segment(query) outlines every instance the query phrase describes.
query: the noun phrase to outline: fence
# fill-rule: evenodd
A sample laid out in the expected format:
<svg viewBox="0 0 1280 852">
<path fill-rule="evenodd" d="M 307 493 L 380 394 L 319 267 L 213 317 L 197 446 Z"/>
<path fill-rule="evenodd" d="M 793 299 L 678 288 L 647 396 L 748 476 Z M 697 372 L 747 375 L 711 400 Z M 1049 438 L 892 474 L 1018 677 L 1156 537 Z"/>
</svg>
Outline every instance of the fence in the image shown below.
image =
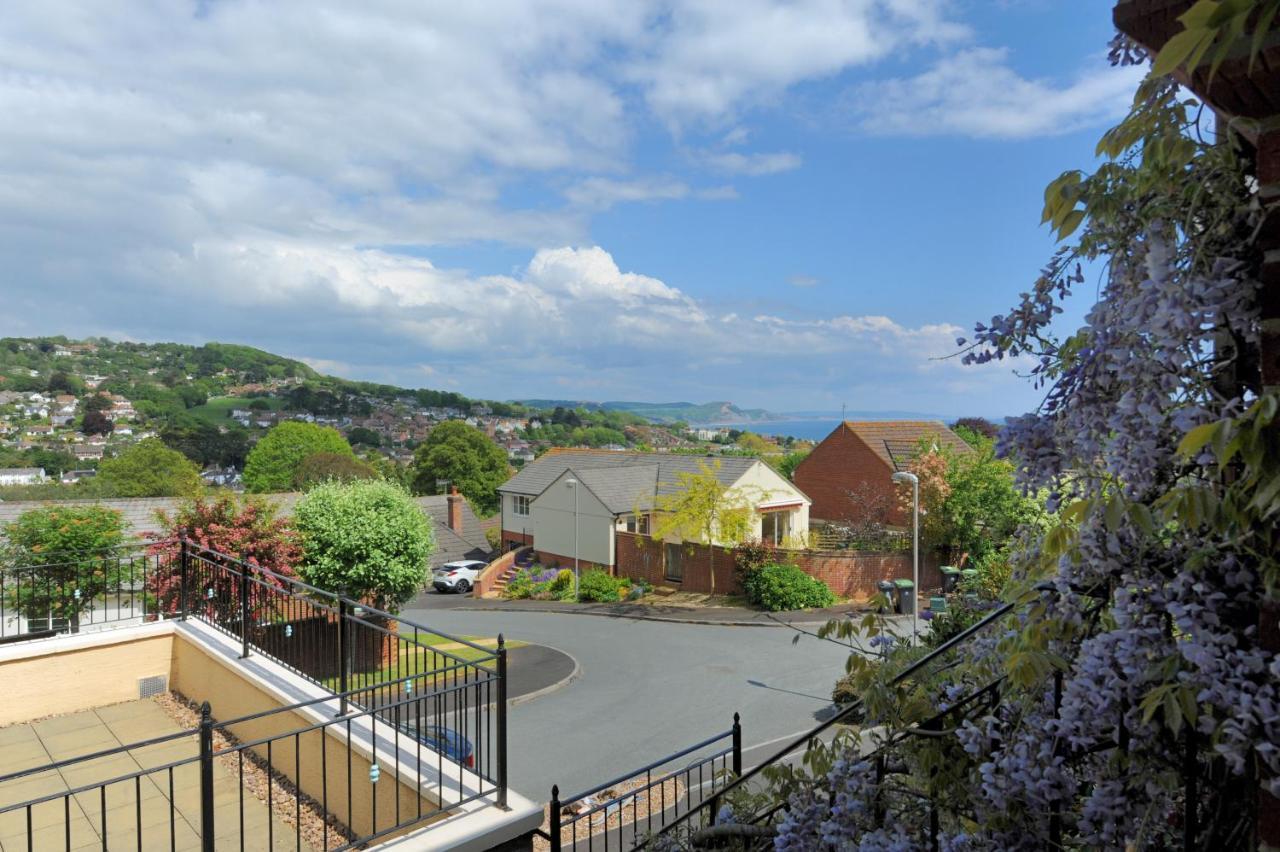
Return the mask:
<svg viewBox="0 0 1280 852">
<path fill-rule="evenodd" d="M 613 836 L 613 848 L 621 850 L 642 845 L 647 837 L 684 816 L 695 812 L 702 803 L 711 803 L 707 813 L 715 815 L 720 792 L 732 779 L 742 775 L 742 736 L 739 716 L 735 713 L 731 729 L 605 783 L 568 797 L 560 797 L 558 786 L 553 786 L 549 808 L 549 830 L 546 835 L 552 851 L 602 848 L 608 850 Z M 713 752 L 696 757 L 681 768 L 665 769 L 687 757 L 711 748 Z M 602 801 L 595 798 L 603 792 L 607 797 Z"/>
<path fill-rule="evenodd" d="M 169 573 L 168 557 L 145 544 L 131 544 L 85 553 L 31 554 L 26 554 L 22 564 L 0 567 L 0 641 L 12 641 L 60 632 L 73 632 L 139 622 L 157 613 L 155 599 L 147 594 L 157 577 Z"/>
<path fill-rule="evenodd" d="M 645 580 L 655 585 L 674 585 L 685 591 L 707 593 L 713 591 L 710 579 L 714 569 L 714 591 L 719 594 L 740 592 L 733 550 L 718 546 L 712 547 L 702 544 L 668 544 L 643 535 L 618 531 L 616 535 L 616 568 L 619 576 Z M 913 573 L 911 550 L 879 553 L 846 551 L 789 550 L 784 552 L 787 558 L 807 573 L 825 583 L 837 597 L 866 601 L 878 594 L 876 583 L 881 580 L 910 579 Z M 920 583 L 922 593 L 941 588 L 940 560 L 936 552 L 921 552 Z"/>
<path fill-rule="evenodd" d="M 244 833 L 244 764 L 262 763 L 269 794 L 277 775 L 291 786 L 295 811 L 316 807 L 326 849 L 332 818 L 347 825 L 347 837 L 335 848 L 347 848 L 399 831 L 484 796 L 505 808 L 507 796 L 507 654 L 501 635 L 495 650 L 398 618 L 390 613 L 181 539 L 3 569 L 1 598 L 17 611 L 0 619 L 6 641 L 35 639 L 86 625 L 121 626 L 159 618 L 196 619 L 240 642 L 242 659 L 258 653 L 329 692 L 325 697 L 216 723 L 207 704 L 198 729 L 0 776 L 0 783 L 57 771 L 62 767 L 198 737 L 199 753 L 110 779 L 0 808 L 0 816 L 25 810 L 29 848 L 61 803 L 67 849 L 72 849 L 72 802 L 97 797 L 104 849 L 112 826 L 139 849 L 183 846 L 183 791 L 199 787 L 199 842 L 208 850 L 230 821 Z M 213 761 L 232 757 L 240 764 L 239 813 L 227 817 L 225 800 L 215 808 Z M 416 806 L 398 792 L 379 809 L 379 748 L 397 777 L 415 792 Z M 168 791 L 168 834 L 162 837 L 153 813 L 144 821 L 144 792 Z M 262 732 L 269 732 L 214 749 L 212 730 Z M 368 725 L 371 757 L 353 747 L 353 722 Z M 300 723 L 295 714 L 305 708 L 327 708 L 324 722 Z M 367 782 L 353 768 L 363 760 L 367 763 Z M 120 808 L 133 805 L 132 824 Z"/>
</svg>

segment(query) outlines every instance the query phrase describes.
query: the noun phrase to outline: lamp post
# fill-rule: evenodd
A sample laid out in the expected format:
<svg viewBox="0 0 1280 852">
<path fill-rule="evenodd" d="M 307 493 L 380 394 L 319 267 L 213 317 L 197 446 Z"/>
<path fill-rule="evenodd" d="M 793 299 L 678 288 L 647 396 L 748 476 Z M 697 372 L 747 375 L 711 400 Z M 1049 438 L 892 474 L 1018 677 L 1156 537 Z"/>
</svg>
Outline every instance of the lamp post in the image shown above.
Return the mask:
<svg viewBox="0 0 1280 852">
<path fill-rule="evenodd" d="M 566 486 L 573 490 L 574 498 L 574 598 L 577 602 L 579 594 L 579 546 L 578 523 L 578 481 L 571 477 L 565 481 Z"/>
<path fill-rule="evenodd" d="M 918 615 L 920 591 L 919 583 L 919 480 L 916 474 L 908 472 L 897 472 L 892 475 L 893 481 L 897 483 L 909 482 L 912 486 L 913 496 L 912 502 L 913 508 L 913 596 L 912 623 L 913 645 L 918 642 Z"/>
</svg>

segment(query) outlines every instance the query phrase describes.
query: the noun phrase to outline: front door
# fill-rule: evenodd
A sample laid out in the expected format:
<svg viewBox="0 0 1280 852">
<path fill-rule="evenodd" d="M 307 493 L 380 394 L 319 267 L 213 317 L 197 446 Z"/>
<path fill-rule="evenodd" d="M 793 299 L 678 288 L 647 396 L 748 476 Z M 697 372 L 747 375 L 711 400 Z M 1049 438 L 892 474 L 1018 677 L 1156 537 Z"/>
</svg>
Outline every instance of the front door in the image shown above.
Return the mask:
<svg viewBox="0 0 1280 852">
<path fill-rule="evenodd" d="M 681 582 L 683 578 L 683 567 L 682 562 L 683 552 L 679 543 L 666 543 L 665 548 L 665 570 L 664 574 L 666 579 L 673 582 Z"/>
</svg>

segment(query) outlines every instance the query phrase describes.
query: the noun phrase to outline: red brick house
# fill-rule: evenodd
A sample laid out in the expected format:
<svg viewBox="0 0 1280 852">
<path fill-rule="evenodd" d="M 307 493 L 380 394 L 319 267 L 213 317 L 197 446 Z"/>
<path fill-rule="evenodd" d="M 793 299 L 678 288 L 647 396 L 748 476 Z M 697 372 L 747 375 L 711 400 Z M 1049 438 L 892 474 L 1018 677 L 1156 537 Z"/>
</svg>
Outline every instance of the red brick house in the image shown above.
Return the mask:
<svg viewBox="0 0 1280 852">
<path fill-rule="evenodd" d="M 792 477 L 795 484 L 812 499 L 811 516 L 814 520 L 855 522 L 880 519 L 866 517 L 866 513 L 876 508 L 884 512 L 883 521 L 891 525 L 905 525 L 909 521 L 898 505 L 896 487 L 891 478 L 894 473 L 905 469 L 922 442 L 927 440 L 962 454 L 973 450 L 941 421 L 844 421 L 797 466 Z"/>
</svg>

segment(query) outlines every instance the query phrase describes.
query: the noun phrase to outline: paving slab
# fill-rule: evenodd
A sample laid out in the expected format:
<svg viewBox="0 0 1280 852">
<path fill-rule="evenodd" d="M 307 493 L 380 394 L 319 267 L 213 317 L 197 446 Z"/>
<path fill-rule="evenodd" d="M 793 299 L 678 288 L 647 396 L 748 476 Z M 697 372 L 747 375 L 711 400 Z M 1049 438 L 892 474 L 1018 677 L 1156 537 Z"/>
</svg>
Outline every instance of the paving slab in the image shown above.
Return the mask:
<svg viewBox="0 0 1280 852">
<path fill-rule="evenodd" d="M 169 770 L 160 770 L 107 785 L 104 809 L 102 788 L 89 789 L 30 807 L 30 838 L 26 808 L 0 814 L 0 851 L 35 849 L 66 849 L 68 825 L 73 849 L 102 848 L 104 837 L 109 848 L 138 848 L 140 835 L 143 848 L 199 849 L 200 802 L 198 766 L 192 762 L 172 769 L 172 792 Z M 183 731 L 154 701 L 140 700 L 0 728 L 0 765 L 6 773 Z M 196 745 L 194 735 L 143 748 L 123 752 L 0 783 L 0 807 L 92 785 L 194 756 Z M 217 810 L 216 838 L 230 847 L 257 850 L 297 849 L 296 831 L 251 793 L 242 790 L 237 774 L 214 762 L 214 799 Z M 242 796 L 245 843 L 240 843 Z"/>
</svg>

